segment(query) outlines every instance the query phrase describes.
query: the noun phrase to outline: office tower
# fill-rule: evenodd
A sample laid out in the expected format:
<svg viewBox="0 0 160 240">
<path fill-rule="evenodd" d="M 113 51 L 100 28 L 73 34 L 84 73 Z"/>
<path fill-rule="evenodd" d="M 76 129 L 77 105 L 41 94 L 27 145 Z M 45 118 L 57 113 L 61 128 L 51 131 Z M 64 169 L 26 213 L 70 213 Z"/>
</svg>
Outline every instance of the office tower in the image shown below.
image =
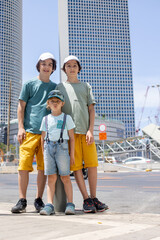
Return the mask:
<svg viewBox="0 0 160 240">
<path fill-rule="evenodd" d="M 11 106 L 10 119 L 17 118 L 17 109 L 18 99 L 21 87 L 22 79 L 22 0 L 0 0 L 0 124 L 3 124 L 7 122 L 8 116 L 9 95 L 10 79 L 12 84 L 11 95 Z"/>
<path fill-rule="evenodd" d="M 62 67 L 64 58 L 70 54 L 76 55 L 80 60 L 83 68 L 79 76 L 79 80 L 89 82 L 92 86 L 94 95 L 97 101 L 96 107 L 95 108 L 98 115 L 105 116 L 106 118 L 119 120 L 125 123 L 125 127 L 126 137 L 130 137 L 135 135 L 134 99 L 133 94 L 132 69 L 130 37 L 128 7 L 128 0 L 59 0 L 59 31 L 60 53 L 60 63 Z M 66 78 L 65 74 L 61 72 L 61 81 L 64 81 Z"/>
</svg>

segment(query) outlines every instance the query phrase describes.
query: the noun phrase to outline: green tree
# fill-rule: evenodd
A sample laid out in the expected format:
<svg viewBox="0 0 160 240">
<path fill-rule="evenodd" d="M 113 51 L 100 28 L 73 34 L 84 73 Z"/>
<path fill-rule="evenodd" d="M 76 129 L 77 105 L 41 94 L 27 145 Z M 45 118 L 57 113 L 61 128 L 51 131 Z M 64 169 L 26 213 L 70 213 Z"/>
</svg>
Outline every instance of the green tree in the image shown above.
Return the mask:
<svg viewBox="0 0 160 240">
<path fill-rule="evenodd" d="M 0 146 L 0 150 L 1 148 L 4 153 L 5 153 L 7 149 L 7 146 L 3 143 L 1 141 Z"/>
</svg>

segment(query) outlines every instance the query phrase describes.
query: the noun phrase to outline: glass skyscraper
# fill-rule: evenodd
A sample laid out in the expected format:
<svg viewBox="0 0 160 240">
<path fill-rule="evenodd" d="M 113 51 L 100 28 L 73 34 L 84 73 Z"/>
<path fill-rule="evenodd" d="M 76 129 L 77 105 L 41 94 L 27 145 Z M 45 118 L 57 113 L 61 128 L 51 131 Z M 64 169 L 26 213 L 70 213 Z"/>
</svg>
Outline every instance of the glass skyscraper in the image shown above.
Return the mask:
<svg viewBox="0 0 160 240">
<path fill-rule="evenodd" d="M 133 89 L 132 72 L 130 34 L 129 25 L 128 4 L 128 0 L 59 0 L 59 31 L 60 53 L 60 62 L 62 67 L 65 57 L 71 54 L 75 55 L 79 58 L 82 65 L 82 70 L 79 76 L 79 80 L 89 82 L 92 86 L 94 95 L 97 101 L 95 108 L 98 115 L 103 116 L 109 119 L 116 119 L 125 123 L 125 137 L 131 137 L 135 135 L 135 126 L 134 103 Z M 61 71 L 61 81 L 65 81 L 66 77 Z"/>
<path fill-rule="evenodd" d="M 0 123 L 3 124 L 7 122 L 8 115 L 9 95 L 10 79 L 12 84 L 11 93 L 11 109 L 10 118 L 12 119 L 17 118 L 17 107 L 19 94 L 21 89 L 22 79 L 22 0 L 0 0 Z"/>
</svg>

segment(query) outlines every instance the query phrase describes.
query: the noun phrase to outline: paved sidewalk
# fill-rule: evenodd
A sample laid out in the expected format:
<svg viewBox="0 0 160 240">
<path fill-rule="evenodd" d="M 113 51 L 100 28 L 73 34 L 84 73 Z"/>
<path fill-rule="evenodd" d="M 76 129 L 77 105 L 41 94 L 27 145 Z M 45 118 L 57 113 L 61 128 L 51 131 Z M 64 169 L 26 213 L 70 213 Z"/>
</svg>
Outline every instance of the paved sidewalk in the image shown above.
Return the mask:
<svg viewBox="0 0 160 240">
<path fill-rule="evenodd" d="M 135 165 L 130 165 L 128 166 L 116 164 L 104 163 L 100 163 L 98 167 L 98 172 L 102 171 L 103 172 L 136 172 L 155 171 L 160 171 L 160 163 L 154 164 L 153 166 L 153 164 L 149 166 Z M 13 163 L 9 163 L 5 165 L 5 164 L 0 165 L 0 173 L 18 173 L 18 166 L 16 165 L 11 164 Z M 34 172 L 31 173 L 36 173 L 37 169 L 37 166 L 33 164 Z"/>
<path fill-rule="evenodd" d="M 64 213 L 56 213 L 56 215 L 48 216 L 41 216 L 34 212 L 34 206 L 27 206 L 27 213 L 21 214 L 11 214 L 10 210 L 13 205 L 6 203 L 0 203 L 0 240 L 26 240 L 30 239 L 35 240 L 50 240 L 54 239 L 61 240 L 103 240 L 107 239 L 114 240 L 120 240 L 160 240 L 160 214 L 112 214 L 109 210 L 102 213 L 90 214 L 85 214 L 80 210 L 76 210 L 76 215 L 72 216 L 65 216 Z"/>
</svg>

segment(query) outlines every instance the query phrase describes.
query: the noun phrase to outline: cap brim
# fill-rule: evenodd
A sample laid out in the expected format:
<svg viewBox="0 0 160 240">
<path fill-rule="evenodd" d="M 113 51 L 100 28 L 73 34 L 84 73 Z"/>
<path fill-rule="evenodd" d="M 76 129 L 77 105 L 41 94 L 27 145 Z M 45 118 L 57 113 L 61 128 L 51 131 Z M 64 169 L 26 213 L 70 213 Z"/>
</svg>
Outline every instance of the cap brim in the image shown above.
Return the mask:
<svg viewBox="0 0 160 240">
<path fill-rule="evenodd" d="M 57 95 L 53 95 L 55 96 L 49 96 L 48 99 L 53 98 L 57 98 L 61 100 L 63 102 L 64 102 L 64 98 L 63 100 L 60 96 Z"/>
</svg>

